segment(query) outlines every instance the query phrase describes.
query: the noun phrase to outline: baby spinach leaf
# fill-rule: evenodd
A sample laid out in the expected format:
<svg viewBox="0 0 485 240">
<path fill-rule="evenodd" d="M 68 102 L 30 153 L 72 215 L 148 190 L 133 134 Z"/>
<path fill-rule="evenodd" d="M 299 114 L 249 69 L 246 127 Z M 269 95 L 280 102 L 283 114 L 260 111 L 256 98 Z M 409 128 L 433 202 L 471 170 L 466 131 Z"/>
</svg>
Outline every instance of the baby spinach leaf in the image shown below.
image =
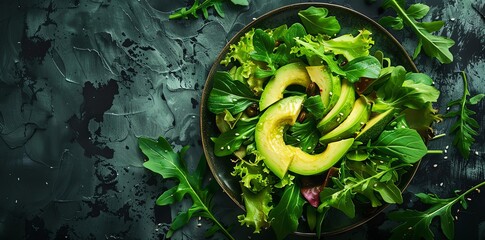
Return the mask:
<svg viewBox="0 0 485 240">
<path fill-rule="evenodd" d="M 463 93 L 461 99 L 454 100 L 448 103 L 448 107 L 458 106 L 460 108 L 457 110 L 449 112 L 443 116 L 448 118 L 453 117 L 457 117 L 457 119 L 450 129 L 450 133 L 454 133 L 455 135 L 453 142 L 453 145 L 457 147 L 461 155 L 466 159 L 468 159 L 470 154 L 471 148 L 472 145 L 475 141 L 474 137 L 478 135 L 477 131 L 480 126 L 476 120 L 471 117 L 477 113 L 467 108 L 468 105 L 474 105 L 481 101 L 485 95 L 485 94 L 479 94 L 474 96 L 470 98 L 470 93 L 468 89 L 468 85 L 467 78 L 465 72 L 462 72 L 463 85 Z"/>
<path fill-rule="evenodd" d="M 250 119 L 241 119 L 237 122 L 236 127 L 230 130 L 223 133 L 218 137 L 212 139 L 215 145 L 214 148 L 214 154 L 217 156 L 225 156 L 229 155 L 238 150 L 244 141 L 251 137 L 254 133 L 256 125 L 260 117 L 255 117 Z"/>
<path fill-rule="evenodd" d="M 378 78 L 381 70 L 381 65 L 378 59 L 373 56 L 365 56 L 359 57 L 354 59 L 346 64 L 342 69 L 345 73 L 348 80 L 353 83 L 357 82 L 361 77 L 367 78 L 374 79 Z"/>
<path fill-rule="evenodd" d="M 454 239 L 454 219 L 452 213 L 452 207 L 459 202 L 466 210 L 467 206 L 465 196 L 485 185 L 485 182 L 482 182 L 459 195 L 455 197 L 442 199 L 433 194 L 419 193 L 415 195 L 420 199 L 420 201 L 431 206 L 424 211 L 408 210 L 400 210 L 392 212 L 388 214 L 389 219 L 399 222 L 401 224 L 393 229 L 391 239 L 425 239 L 429 240 L 434 239 L 434 235 L 430 228 L 431 223 L 435 217 L 439 217 L 440 221 L 440 227 L 447 239 Z"/>
<path fill-rule="evenodd" d="M 252 38 L 254 50 L 250 55 L 252 59 L 266 64 L 264 67 L 258 66 L 255 72 L 255 77 L 260 78 L 265 78 L 273 75 L 279 66 L 289 63 L 294 56 L 291 52 L 291 47 L 296 44 L 294 39 L 298 37 L 303 36 L 306 34 L 305 30 L 301 24 L 293 24 L 290 28 L 286 30 L 284 36 L 276 36 L 283 38 L 285 42 L 277 46 L 276 45 L 276 40 L 273 35 L 260 29 L 256 29 Z M 283 29 L 278 31 L 283 31 Z"/>
<path fill-rule="evenodd" d="M 283 39 L 289 49 L 297 45 L 295 38 L 300 38 L 306 36 L 307 34 L 305 27 L 299 23 L 295 23 L 291 25 L 283 36 Z"/>
<path fill-rule="evenodd" d="M 259 101 L 254 95 L 252 91 L 243 83 L 239 81 L 236 81 L 231 78 L 229 73 L 223 71 L 219 71 L 214 74 L 214 85 L 208 99 L 208 107 L 210 111 L 216 114 L 223 113 L 226 109 L 233 115 L 243 111 L 251 104 Z"/>
<path fill-rule="evenodd" d="M 379 22 L 394 29 L 401 29 L 402 22 L 407 26 L 419 37 L 418 44 L 414 51 L 413 58 L 417 58 L 422 48 L 428 56 L 436 58 L 442 63 L 451 63 L 453 60 L 453 55 L 449 50 L 455 43 L 452 39 L 445 37 L 433 35 L 432 32 L 439 30 L 443 26 L 444 22 L 440 21 L 430 22 L 419 22 L 417 21 L 425 16 L 429 10 L 429 6 L 420 3 L 411 5 L 407 10 L 405 10 L 404 1 L 394 0 L 385 0 L 382 6 L 385 8 L 392 8 L 397 14 L 399 16 L 393 19 L 389 18 L 385 18 Z"/>
<path fill-rule="evenodd" d="M 278 240 L 284 239 L 287 235 L 296 231 L 299 223 L 298 220 L 302 214 L 305 201 L 300 194 L 300 188 L 296 184 L 292 184 L 285 187 L 282 198 L 279 202 L 270 213 L 269 216 L 272 221 L 271 225 L 276 235 Z"/>
<path fill-rule="evenodd" d="M 183 157 L 187 147 L 183 148 L 179 154 L 175 153 L 169 143 L 161 136 L 157 141 L 146 138 L 139 138 L 138 141 L 140 149 L 148 159 L 143 165 L 146 168 L 161 175 L 165 179 L 173 178 L 178 180 L 178 184 L 165 192 L 157 199 L 157 204 L 162 205 L 166 205 L 181 201 L 187 194 L 192 200 L 192 206 L 187 210 L 179 214 L 173 221 L 168 232 L 166 237 L 172 236 L 173 232 L 179 229 L 188 223 L 191 218 L 199 216 L 207 218 L 213 221 L 226 237 L 230 239 L 234 239 L 224 226 L 216 219 L 212 211 L 210 202 L 214 194 L 211 187 L 203 188 L 203 183 L 206 166 L 205 158 L 201 158 L 195 172 L 189 172 L 184 163 Z"/>
<path fill-rule="evenodd" d="M 339 23 L 334 16 L 328 16 L 327 18 L 328 13 L 328 9 L 324 8 L 318 8 L 313 6 L 299 12 L 298 15 L 309 34 L 326 34 L 331 36 L 337 34 L 341 28 Z"/>
<path fill-rule="evenodd" d="M 398 158 L 403 161 L 407 163 L 414 163 L 420 160 L 427 152 L 427 148 L 421 137 L 416 130 L 408 128 L 399 128 L 394 130 L 389 130 L 383 131 L 376 141 L 376 142 L 371 144 L 368 148 L 379 152 L 385 155 Z"/>
</svg>

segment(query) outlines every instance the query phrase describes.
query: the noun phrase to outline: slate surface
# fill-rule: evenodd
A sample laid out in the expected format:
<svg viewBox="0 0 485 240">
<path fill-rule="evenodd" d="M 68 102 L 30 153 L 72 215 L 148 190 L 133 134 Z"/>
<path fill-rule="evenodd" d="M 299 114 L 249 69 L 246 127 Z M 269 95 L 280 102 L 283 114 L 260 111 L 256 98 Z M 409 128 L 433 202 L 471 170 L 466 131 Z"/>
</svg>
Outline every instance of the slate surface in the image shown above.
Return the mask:
<svg viewBox="0 0 485 240">
<path fill-rule="evenodd" d="M 136 142 L 138 136 L 156 137 L 164 136 L 176 146 L 191 145 L 190 157 L 195 163 L 201 154 L 198 118 L 200 97 L 208 71 L 219 52 L 233 35 L 252 19 L 281 6 L 302 1 L 281 0 L 250 1 L 250 7 L 225 6 L 225 18 L 211 16 L 206 20 L 167 20 L 171 10 L 187 5 L 187 1 L 149 0 L 130 1 L 73 0 L 69 1 L 1 1 L 0 8 L 0 187 L 0 239 L 163 239 L 171 220 L 188 202 L 168 207 L 156 207 L 154 203 L 160 192 L 171 184 L 142 168 L 142 157 Z M 424 2 L 432 7 L 428 19 L 443 19 L 447 24 L 440 34 L 451 37 L 457 43 L 451 49 L 456 61 L 445 66 L 423 55 L 415 61 L 419 69 L 433 78 L 442 95 L 436 107 L 444 114 L 447 102 L 461 96 L 462 84 L 458 71 L 465 70 L 468 74 L 472 94 L 485 91 L 485 35 L 484 2 L 477 0 L 429 0 Z M 481 129 L 470 159 L 465 162 L 451 145 L 452 135 L 430 142 L 429 148 L 447 150 L 445 155 L 424 157 L 416 176 L 405 194 L 405 207 L 414 207 L 413 193 L 432 192 L 442 196 L 452 196 L 454 189 L 465 189 L 485 179 L 485 132 Z M 485 198 L 483 194 L 472 193 L 468 209 L 456 213 L 456 236 L 460 239 L 485 239 Z M 351 232 L 335 237 L 339 239 L 386 239 L 391 225 L 381 213 L 377 218 Z M 364 1 L 330 1 L 352 8 L 376 20 L 385 15 L 378 7 L 380 2 L 369 4 Z M 216 199 L 220 203 L 221 219 L 226 223 L 235 223 L 236 215 L 243 213 L 221 192 Z M 197 227 L 197 219 L 175 235 L 173 239 L 202 239 L 202 233 L 210 225 L 201 219 L 202 227 Z M 407 31 L 395 32 L 391 31 L 411 54 L 416 43 L 415 35 Z M 273 239 L 270 231 L 262 235 L 251 235 L 249 230 L 236 225 L 233 231 L 239 239 Z M 479 125 L 485 125 L 484 102 L 474 107 Z M 435 125 L 437 133 L 446 133 L 454 120 L 447 120 Z M 444 237 L 437 231 L 437 239 Z"/>
</svg>

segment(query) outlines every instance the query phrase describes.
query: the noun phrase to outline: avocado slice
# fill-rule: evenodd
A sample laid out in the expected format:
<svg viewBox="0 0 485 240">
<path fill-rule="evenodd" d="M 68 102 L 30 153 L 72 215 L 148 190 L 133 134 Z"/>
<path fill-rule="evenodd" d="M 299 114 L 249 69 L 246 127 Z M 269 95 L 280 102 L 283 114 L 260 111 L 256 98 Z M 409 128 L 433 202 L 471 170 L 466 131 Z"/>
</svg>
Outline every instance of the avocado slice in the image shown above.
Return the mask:
<svg viewBox="0 0 485 240">
<path fill-rule="evenodd" d="M 299 62 L 294 62 L 281 67 L 277 70 L 274 76 L 268 83 L 265 87 L 260 99 L 259 104 L 260 109 L 263 110 L 270 106 L 272 104 L 283 98 L 283 93 L 286 88 L 291 85 L 299 85 L 305 87 L 307 87 L 311 82 L 310 78 L 305 68 L 306 64 Z"/>
<path fill-rule="evenodd" d="M 358 99 L 355 102 L 351 112 L 347 118 L 337 127 L 320 138 L 319 142 L 325 144 L 327 143 L 337 141 L 345 138 L 354 137 L 365 124 L 368 120 L 371 112 L 370 109 L 371 105 L 368 103 L 366 98 L 362 96 Z"/>
<path fill-rule="evenodd" d="M 341 93 L 335 105 L 321 121 L 317 124 L 317 128 L 319 129 L 322 134 L 328 133 L 329 132 L 336 127 L 343 121 L 345 120 L 350 113 L 353 107 L 355 99 L 355 92 L 352 84 L 344 79 L 342 83 Z"/>
<path fill-rule="evenodd" d="M 295 173 L 302 175 L 313 175 L 318 174 L 329 169 L 337 162 L 343 157 L 353 144 L 354 140 L 353 138 L 348 138 L 340 141 L 329 143 L 323 153 L 312 155 L 305 152 L 300 149 L 300 148 L 288 145 L 289 148 L 293 151 L 294 155 L 290 165 L 289 166 L 289 170 Z"/>
<path fill-rule="evenodd" d="M 292 160 L 293 160 L 294 151 L 285 144 L 283 136 L 286 126 L 294 124 L 302 108 L 302 104 L 304 100 L 304 96 L 292 96 L 290 97 L 284 98 L 269 107 L 261 116 L 255 128 L 255 138 L 256 146 L 259 152 L 264 158 L 264 162 L 269 169 L 277 176 L 280 178 L 284 177 Z"/>
<path fill-rule="evenodd" d="M 320 94 L 323 104 L 325 108 L 323 112 L 323 117 L 334 107 L 337 102 L 340 95 L 341 87 L 340 79 L 337 77 L 332 75 L 330 71 L 325 66 L 321 65 L 319 66 L 307 66 L 306 69 L 310 77 L 311 81 L 316 83 L 320 90 Z"/>
<path fill-rule="evenodd" d="M 377 137 L 384 129 L 389 122 L 393 119 L 395 110 L 394 109 L 390 109 L 373 117 L 368 121 L 364 127 L 356 137 L 355 140 L 363 143 L 367 143 L 368 141 Z"/>
</svg>

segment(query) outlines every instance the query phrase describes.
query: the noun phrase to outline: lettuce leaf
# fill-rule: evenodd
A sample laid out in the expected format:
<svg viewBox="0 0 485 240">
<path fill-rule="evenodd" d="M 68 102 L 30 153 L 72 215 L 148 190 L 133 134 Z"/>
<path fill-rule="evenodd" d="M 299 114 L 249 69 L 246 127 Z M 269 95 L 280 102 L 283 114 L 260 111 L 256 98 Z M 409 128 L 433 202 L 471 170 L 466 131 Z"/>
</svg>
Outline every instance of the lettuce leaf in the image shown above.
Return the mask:
<svg viewBox="0 0 485 240">
<path fill-rule="evenodd" d="M 257 193 L 254 193 L 248 189 L 242 186 L 242 192 L 243 199 L 245 206 L 246 211 L 245 215 L 239 215 L 238 219 L 242 226 L 243 225 L 254 228 L 254 233 L 260 233 L 261 229 L 264 228 L 269 227 L 270 223 L 269 214 L 272 208 L 271 204 L 272 200 L 271 189 L 270 187 L 265 188 Z"/>
<path fill-rule="evenodd" d="M 336 55 L 340 54 L 344 56 L 348 60 L 346 61 L 351 61 L 356 58 L 370 55 L 369 54 L 369 49 L 373 46 L 374 42 L 371 36 L 371 32 L 365 29 L 359 30 L 359 34 L 355 37 L 351 34 L 347 34 L 328 40 L 322 40 L 320 41 L 324 48 L 326 52 L 331 52 Z"/>
</svg>

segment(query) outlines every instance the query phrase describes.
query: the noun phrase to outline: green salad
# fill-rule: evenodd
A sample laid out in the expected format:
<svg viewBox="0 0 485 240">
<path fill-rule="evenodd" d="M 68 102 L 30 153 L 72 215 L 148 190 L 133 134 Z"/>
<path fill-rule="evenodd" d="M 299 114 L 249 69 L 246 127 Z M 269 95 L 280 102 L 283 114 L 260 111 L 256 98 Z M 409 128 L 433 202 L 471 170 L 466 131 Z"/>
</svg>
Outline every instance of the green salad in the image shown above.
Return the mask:
<svg viewBox="0 0 485 240">
<path fill-rule="evenodd" d="M 340 34 L 341 27 L 336 17 L 330 16 L 327 9 L 311 7 L 298 13 L 301 22 L 270 29 L 252 29 L 231 46 L 222 63 L 227 71 L 218 71 L 213 78 L 213 86 L 208 99 L 208 108 L 214 115 L 220 134 L 213 137 L 215 156 L 228 158 L 234 162 L 233 176 L 239 180 L 246 212 L 238 218 L 240 223 L 253 228 L 256 233 L 271 226 L 280 240 L 297 229 L 304 219 L 305 227 L 320 235 L 328 211 L 333 208 L 351 218 L 356 216 L 356 205 L 378 207 L 386 203 L 402 203 L 403 199 L 399 185 L 404 174 L 425 155 L 429 152 L 425 144 L 433 132 L 429 125 L 439 119 L 431 104 L 439 98 L 439 92 L 433 85 L 432 79 L 423 73 L 408 72 L 403 66 L 393 66 L 372 39 L 372 32 L 366 29 L 355 29 L 354 33 Z"/>
</svg>

